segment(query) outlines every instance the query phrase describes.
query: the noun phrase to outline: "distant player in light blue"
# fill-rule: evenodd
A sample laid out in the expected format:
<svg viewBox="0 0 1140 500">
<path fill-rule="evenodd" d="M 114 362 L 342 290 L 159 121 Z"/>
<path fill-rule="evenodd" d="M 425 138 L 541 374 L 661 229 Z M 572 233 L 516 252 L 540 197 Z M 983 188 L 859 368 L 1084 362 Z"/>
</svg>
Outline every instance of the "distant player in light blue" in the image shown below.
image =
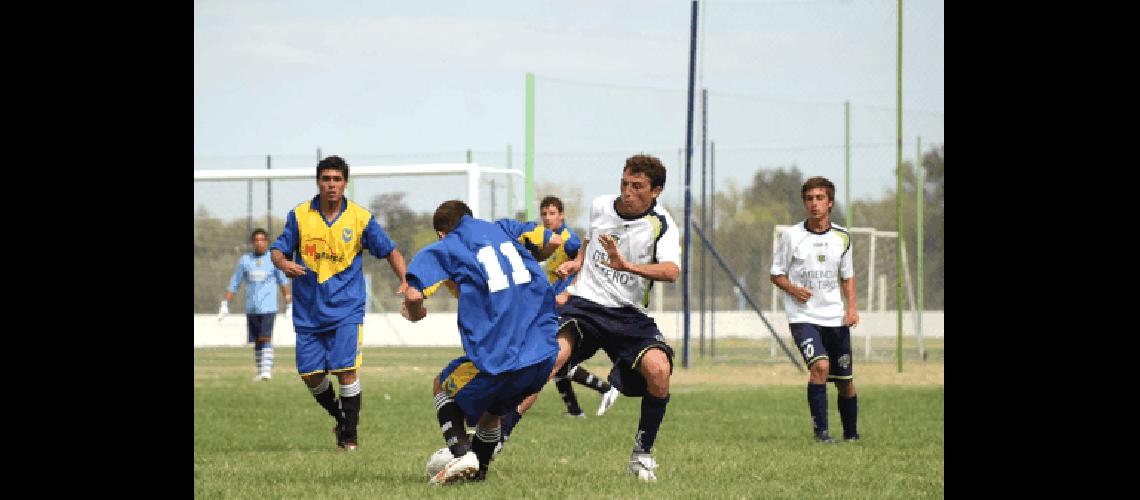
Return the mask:
<svg viewBox="0 0 1140 500">
<path fill-rule="evenodd" d="M 433 217 L 433 225 L 441 240 L 418 251 L 408 267 L 403 315 L 411 321 L 418 321 L 426 315 L 423 291 L 442 282 L 450 281 L 449 288 L 457 289 L 459 299 L 457 319 L 464 355 L 450 362 L 432 382 L 437 416 L 444 439 L 454 458 L 429 481 L 432 485 L 484 479 L 500 436 L 500 417 L 515 408 L 523 398 L 540 390 L 552 374 L 559 357 L 559 347 L 555 337 L 557 328 L 553 291 L 542 269 L 527 249 L 517 241 L 527 224 L 504 218 L 494 223 L 473 218 L 471 210 L 460 200 L 451 200 L 440 204 Z M 469 444 L 464 424 L 475 425 L 475 440 Z"/>
<path fill-rule="evenodd" d="M 284 294 L 286 305 L 286 315 L 290 314 L 292 305 L 288 279 L 283 272 L 274 267 L 268 254 L 268 234 L 263 228 L 256 228 L 251 235 L 253 251 L 241 256 L 225 293 L 225 298 L 221 303 L 218 317 L 219 321 L 229 313 L 228 303 L 233 297 L 242 283 L 246 282 L 245 306 L 247 321 L 247 341 L 255 344 L 255 363 L 258 372 L 253 381 L 270 380 L 274 358 L 272 340 L 273 325 L 277 311 L 276 288 L 280 287 Z"/>
</svg>

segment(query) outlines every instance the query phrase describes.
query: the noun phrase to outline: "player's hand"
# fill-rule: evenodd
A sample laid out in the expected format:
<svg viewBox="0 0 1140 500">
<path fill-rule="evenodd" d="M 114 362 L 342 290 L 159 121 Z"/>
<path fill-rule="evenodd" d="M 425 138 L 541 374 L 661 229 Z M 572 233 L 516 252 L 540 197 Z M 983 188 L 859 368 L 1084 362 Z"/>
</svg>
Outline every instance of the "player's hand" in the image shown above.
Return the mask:
<svg viewBox="0 0 1140 500">
<path fill-rule="evenodd" d="M 792 287 L 793 289 L 791 293 L 794 299 L 801 303 L 805 303 L 811 298 L 812 294 L 809 288 L 793 285 Z"/>
<path fill-rule="evenodd" d="M 296 278 L 304 275 L 307 273 L 306 269 L 302 266 L 293 261 L 286 261 L 283 266 L 282 271 L 290 278 Z"/>
<path fill-rule="evenodd" d="M 600 263 L 617 271 L 624 271 L 628 269 L 628 264 L 618 248 L 616 242 L 611 235 L 604 234 L 599 237 L 600 243 L 609 256 L 609 261 Z"/>
<path fill-rule="evenodd" d="M 850 327 L 856 327 L 859 321 L 860 321 L 860 317 L 857 311 L 853 309 L 848 309 L 850 310 L 845 311 L 844 320 L 844 324 Z"/>
<path fill-rule="evenodd" d="M 223 300 L 220 304 L 219 312 L 217 317 L 218 321 L 222 321 L 225 316 L 229 314 L 228 305 L 228 301 Z"/>
<path fill-rule="evenodd" d="M 421 301 L 417 306 L 412 307 L 417 311 L 413 314 L 409 309 L 409 302 L 405 301 L 401 307 L 401 315 L 406 319 L 412 322 L 418 322 L 426 316 L 427 312 L 426 307 L 423 306 Z"/>
<path fill-rule="evenodd" d="M 555 271 L 556 275 L 561 278 L 567 278 L 580 270 L 580 266 L 576 260 L 573 260 L 562 263 Z"/>
</svg>

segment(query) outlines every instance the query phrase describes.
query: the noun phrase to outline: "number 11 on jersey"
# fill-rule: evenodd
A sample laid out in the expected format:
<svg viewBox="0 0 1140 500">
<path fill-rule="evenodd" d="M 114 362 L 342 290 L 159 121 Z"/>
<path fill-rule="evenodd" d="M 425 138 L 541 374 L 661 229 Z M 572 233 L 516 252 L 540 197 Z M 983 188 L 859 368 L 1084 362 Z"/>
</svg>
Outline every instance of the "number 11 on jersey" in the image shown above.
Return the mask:
<svg viewBox="0 0 1140 500">
<path fill-rule="evenodd" d="M 497 292 L 510 286 L 510 282 L 500 265 L 499 260 L 494 249 L 490 246 L 480 248 L 475 257 L 484 267 L 488 275 L 488 287 L 491 292 Z M 499 245 L 499 252 L 507 258 L 512 270 L 511 277 L 516 285 L 529 282 L 531 278 L 530 274 L 512 242 L 508 241 Z"/>
</svg>

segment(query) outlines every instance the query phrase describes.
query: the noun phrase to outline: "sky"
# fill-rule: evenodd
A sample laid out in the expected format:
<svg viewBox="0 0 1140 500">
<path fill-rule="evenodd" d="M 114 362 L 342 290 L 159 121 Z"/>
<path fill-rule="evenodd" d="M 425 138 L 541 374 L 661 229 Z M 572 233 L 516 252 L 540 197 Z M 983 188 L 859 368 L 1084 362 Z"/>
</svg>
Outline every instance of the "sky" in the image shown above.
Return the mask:
<svg viewBox="0 0 1140 500">
<path fill-rule="evenodd" d="M 383 2 L 197 1 L 194 5 L 194 168 L 263 168 L 267 153 L 277 158 L 276 167 L 314 167 L 317 153 L 339 154 L 355 165 L 460 162 L 469 148 L 482 165 L 507 166 L 506 146 L 512 147 L 511 166 L 522 169 L 525 138 L 525 74 L 536 74 L 536 180 L 580 185 L 586 199 L 616 191 L 622 158 L 641 151 L 659 154 L 670 170 L 669 194 L 679 201 L 686 123 L 691 1 L 646 0 Z M 717 143 L 717 186 L 748 184 L 755 170 L 795 164 L 808 175 L 827 175 L 840 185 L 843 175 L 844 101 L 851 105 L 852 194 L 855 199 L 875 196 L 894 185 L 897 15 L 895 0 L 720 1 L 701 1 L 699 86 L 709 89 L 708 139 Z M 913 0 L 903 5 L 903 58 L 904 160 L 915 157 L 916 135 L 927 145 L 944 142 L 944 1 Z M 413 186 L 412 205 L 434 206 L 434 199 Z M 701 155 L 698 123 L 692 162 L 698 169 Z M 223 204 L 235 196 L 220 195 L 206 203 Z M 294 194 L 274 191 L 274 208 L 286 208 L 276 197 Z"/>
</svg>

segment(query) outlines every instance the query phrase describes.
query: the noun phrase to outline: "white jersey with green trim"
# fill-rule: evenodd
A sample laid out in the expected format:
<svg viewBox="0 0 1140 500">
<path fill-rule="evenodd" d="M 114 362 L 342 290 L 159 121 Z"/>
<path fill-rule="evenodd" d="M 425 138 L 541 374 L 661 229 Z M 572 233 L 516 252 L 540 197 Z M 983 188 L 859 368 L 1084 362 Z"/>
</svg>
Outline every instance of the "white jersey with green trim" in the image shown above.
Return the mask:
<svg viewBox="0 0 1140 500">
<path fill-rule="evenodd" d="M 779 237 L 770 272 L 771 276 L 786 275 L 793 284 L 808 288 L 812 295 L 806 303 L 799 302 L 791 294 L 784 292 L 784 304 L 788 323 L 810 323 L 822 326 L 843 326 L 844 308 L 840 279 L 851 278 L 854 273 L 851 248 L 851 239 L 846 229 L 833 223 L 823 233 L 816 233 L 806 228 L 806 220 L 784 230 Z"/>
<path fill-rule="evenodd" d="M 606 195 L 594 199 L 591 205 L 588 241 L 581 270 L 572 294 L 607 307 L 633 306 L 648 315 L 649 296 L 653 285 L 652 280 L 624 271 L 617 271 L 600 263 L 608 260 L 608 255 L 597 238 L 604 234 L 610 235 L 616 240 L 618 248 L 627 262 L 641 264 L 672 262 L 680 268 L 680 241 L 678 227 L 665 208 L 655 202 L 645 213 L 629 218 L 619 215 L 614 206 L 618 196 Z"/>
</svg>

